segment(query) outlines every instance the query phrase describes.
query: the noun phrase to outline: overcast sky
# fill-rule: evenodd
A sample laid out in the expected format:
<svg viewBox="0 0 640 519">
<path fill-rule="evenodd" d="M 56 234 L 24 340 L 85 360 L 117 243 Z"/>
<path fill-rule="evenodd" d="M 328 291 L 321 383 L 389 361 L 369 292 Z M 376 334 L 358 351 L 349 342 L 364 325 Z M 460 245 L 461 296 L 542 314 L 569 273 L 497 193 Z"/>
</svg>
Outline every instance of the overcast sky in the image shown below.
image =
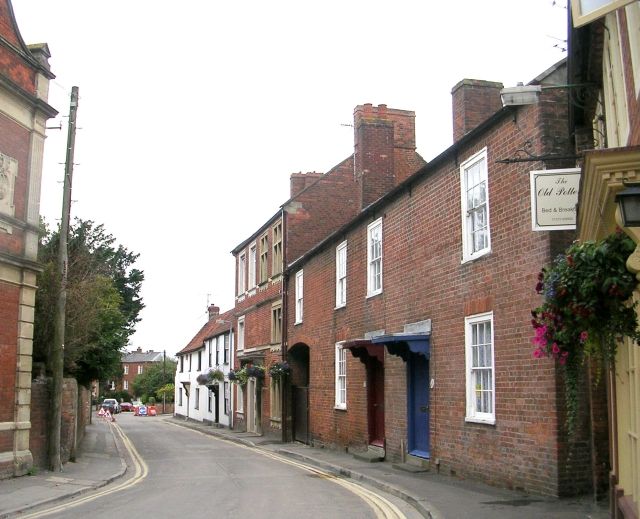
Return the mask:
<svg viewBox="0 0 640 519">
<path fill-rule="evenodd" d="M 174 354 L 183 348 L 205 321 L 208 301 L 228 311 L 234 304 L 234 264 L 230 251 L 273 215 L 288 196 L 291 172 L 327 171 L 353 152 L 353 110 L 356 105 L 368 103 L 415 111 L 418 152 L 428 161 L 452 145 L 451 88 L 463 78 L 501 81 L 506 87 L 528 82 L 565 56 L 566 8 L 549 0 L 468 0 L 436 2 L 420 0 L 227 1 L 209 0 L 12 0 L 19 28 L 26 44 L 48 42 L 55 79 L 51 82 L 49 102 L 61 113 L 49 126 L 63 125 L 61 130 L 48 130 L 40 212 L 50 224 L 57 225 L 61 212 L 67 121 L 71 86 L 80 87 L 71 216 L 102 223 L 119 243 L 140 255 L 137 265 L 146 274 L 142 294 L 146 306 L 130 346 Z"/>
</svg>

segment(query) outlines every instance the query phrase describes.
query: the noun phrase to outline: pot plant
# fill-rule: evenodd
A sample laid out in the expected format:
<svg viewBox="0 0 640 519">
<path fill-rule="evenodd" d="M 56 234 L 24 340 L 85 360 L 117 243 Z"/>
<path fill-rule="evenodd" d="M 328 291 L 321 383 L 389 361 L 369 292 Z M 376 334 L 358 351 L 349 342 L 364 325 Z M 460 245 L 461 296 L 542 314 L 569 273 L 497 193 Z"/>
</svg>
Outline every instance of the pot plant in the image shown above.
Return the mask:
<svg viewBox="0 0 640 519">
<path fill-rule="evenodd" d="M 246 385 L 248 380 L 248 376 L 246 368 L 242 368 L 235 370 L 231 370 L 228 375 L 230 381 L 234 383 L 238 384 L 242 386 Z"/>
<path fill-rule="evenodd" d="M 246 368 L 248 377 L 253 377 L 259 380 L 263 379 L 265 374 L 265 370 L 263 366 L 255 365 L 253 365 Z"/>
<path fill-rule="evenodd" d="M 285 361 L 280 362 L 274 362 L 269 368 L 269 374 L 271 378 L 276 379 L 281 379 L 286 377 L 290 375 L 291 371 L 290 365 Z"/>
<path fill-rule="evenodd" d="M 581 368 L 587 360 L 594 364 L 598 373 L 607 365 L 615 362 L 617 345 L 626 337 L 639 342 L 640 336 L 637 324 L 636 303 L 629 301 L 637 283 L 635 276 L 625 268 L 627 259 L 635 249 L 635 243 L 619 229 L 614 233 L 602 240 L 573 244 L 550 265 L 540 272 L 535 290 L 544 297 L 543 303 L 532 311 L 534 334 L 532 341 L 535 347 L 533 354 L 534 358 L 551 357 L 564 369 L 568 431 L 572 433 L 577 415 L 579 380 Z"/>
</svg>

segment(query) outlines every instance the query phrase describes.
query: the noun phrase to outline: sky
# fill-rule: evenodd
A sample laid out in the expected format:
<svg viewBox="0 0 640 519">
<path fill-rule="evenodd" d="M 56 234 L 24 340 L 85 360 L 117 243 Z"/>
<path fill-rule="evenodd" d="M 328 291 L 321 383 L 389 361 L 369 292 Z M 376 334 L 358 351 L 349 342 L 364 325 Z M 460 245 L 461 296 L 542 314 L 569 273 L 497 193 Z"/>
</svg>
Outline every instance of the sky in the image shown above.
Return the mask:
<svg viewBox="0 0 640 519">
<path fill-rule="evenodd" d="M 288 198 L 291 172 L 327 171 L 353 153 L 353 108 L 368 103 L 415 111 L 417 150 L 428 161 L 452 145 L 451 88 L 464 78 L 503 82 L 505 87 L 526 83 L 566 56 L 566 6 L 552 0 L 467 0 L 435 2 L 420 0 L 325 0 L 321 2 L 294 0 L 180 0 L 12 0 L 19 29 L 26 44 L 47 42 L 52 55 L 50 63 L 56 78 L 50 83 L 49 103 L 60 112 L 47 131 L 40 212 L 52 227 L 58 224 L 62 209 L 62 188 L 71 87 L 79 87 L 71 217 L 102 223 L 119 244 L 140 255 L 135 266 L 145 272 L 142 294 L 145 307 L 128 349 L 165 351 L 169 357 L 184 347 L 206 321 L 209 302 L 225 311 L 233 307 L 235 271 L 231 250 L 258 229 Z"/>
</svg>

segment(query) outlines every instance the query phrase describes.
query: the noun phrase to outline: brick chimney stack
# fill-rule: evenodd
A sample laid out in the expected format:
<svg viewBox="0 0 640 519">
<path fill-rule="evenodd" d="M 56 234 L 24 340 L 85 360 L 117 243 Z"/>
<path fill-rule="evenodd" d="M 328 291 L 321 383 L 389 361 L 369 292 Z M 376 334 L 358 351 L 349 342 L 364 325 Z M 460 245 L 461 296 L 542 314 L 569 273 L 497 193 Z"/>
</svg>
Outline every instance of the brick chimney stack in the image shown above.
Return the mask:
<svg viewBox="0 0 640 519">
<path fill-rule="evenodd" d="M 142 349 L 141 347 L 137 347 L 137 348 L 136 352 L 138 353 L 142 353 Z"/>
<path fill-rule="evenodd" d="M 469 79 L 464 79 L 453 87 L 452 91 L 453 125 L 453 141 L 457 141 L 502 108 L 502 104 L 499 91 L 503 88 L 503 83 Z"/>
<path fill-rule="evenodd" d="M 399 156 L 407 151 L 415 152 L 415 112 L 388 108 L 384 103 L 375 108 L 370 104 L 356 106 L 354 113 L 355 144 L 354 153 L 354 175 L 356 182 L 360 183 L 360 208 L 365 208 L 389 191 L 406 176 L 406 172 L 395 166 Z"/>
<path fill-rule="evenodd" d="M 214 305 L 214 304 L 210 304 L 208 308 L 209 321 L 218 317 L 219 317 L 220 312 L 220 308 Z"/>
<path fill-rule="evenodd" d="M 317 172 L 309 172 L 305 173 L 299 172 L 297 173 L 292 173 L 290 179 L 290 198 L 292 198 L 315 182 L 324 175 L 323 173 Z"/>
</svg>

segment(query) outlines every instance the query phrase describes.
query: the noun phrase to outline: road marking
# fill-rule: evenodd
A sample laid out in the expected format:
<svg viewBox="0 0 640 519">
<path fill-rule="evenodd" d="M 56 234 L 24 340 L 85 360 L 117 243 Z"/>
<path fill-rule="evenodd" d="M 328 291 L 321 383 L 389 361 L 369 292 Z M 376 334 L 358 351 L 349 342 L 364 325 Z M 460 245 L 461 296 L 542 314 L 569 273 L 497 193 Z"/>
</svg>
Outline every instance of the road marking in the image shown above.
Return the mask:
<svg viewBox="0 0 640 519">
<path fill-rule="evenodd" d="M 338 485 L 355 494 L 368 504 L 373 510 L 377 518 L 382 519 L 406 519 L 404 513 L 394 504 L 380 495 L 366 488 L 361 485 L 312 466 L 296 461 L 279 454 L 264 450 L 258 447 L 253 447 L 235 442 L 219 436 L 213 436 L 194 429 L 170 422 L 164 421 L 163 423 L 189 430 L 198 434 L 237 446 L 290 465 L 311 473 Z"/>
<path fill-rule="evenodd" d="M 34 519 L 73 508 L 111 494 L 120 491 L 133 487 L 145 479 L 148 474 L 148 466 L 138 452 L 133 444 L 122 430 L 119 425 L 113 422 L 107 422 L 109 426 L 113 428 L 120 438 L 123 444 L 129 453 L 135 469 L 133 477 L 113 487 L 92 494 L 77 498 L 71 498 L 73 501 L 61 504 L 39 512 L 35 512 L 30 514 L 20 515 L 21 519 Z"/>
</svg>

